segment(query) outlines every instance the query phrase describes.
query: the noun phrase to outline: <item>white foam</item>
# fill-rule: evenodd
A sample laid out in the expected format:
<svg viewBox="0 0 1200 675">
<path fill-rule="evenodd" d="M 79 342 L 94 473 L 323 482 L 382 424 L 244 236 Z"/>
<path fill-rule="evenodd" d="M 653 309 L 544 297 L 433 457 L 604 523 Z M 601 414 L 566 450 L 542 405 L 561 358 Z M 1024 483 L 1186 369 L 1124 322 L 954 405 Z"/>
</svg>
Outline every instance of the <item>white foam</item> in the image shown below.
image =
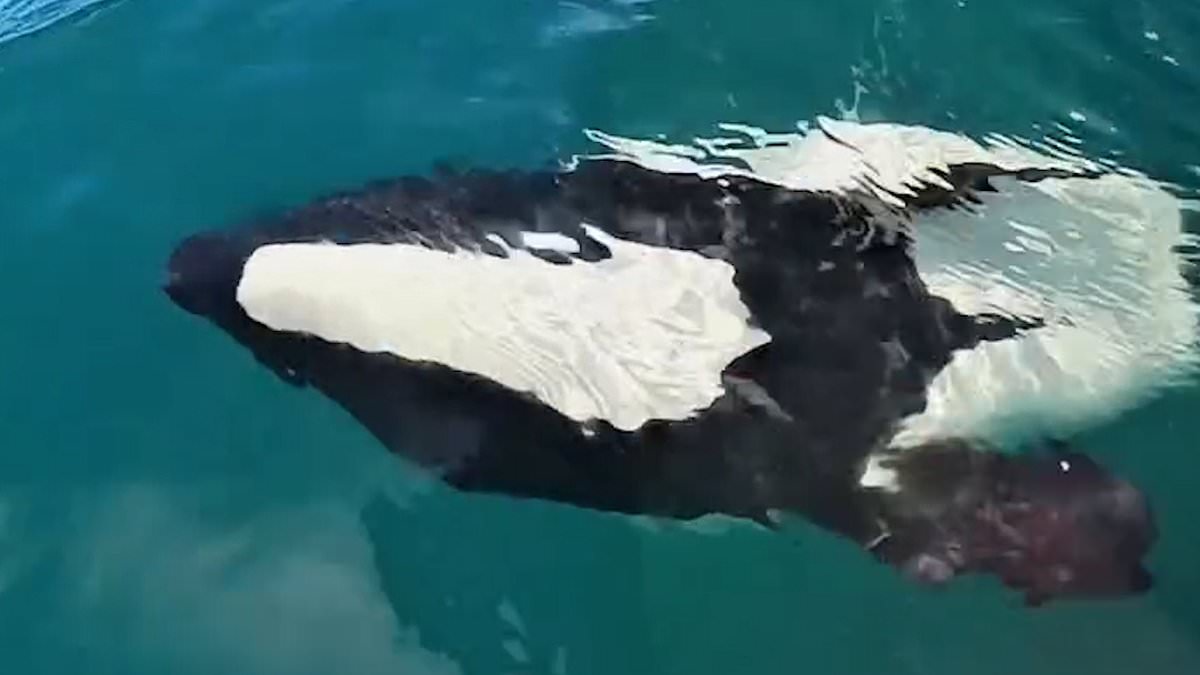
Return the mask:
<svg viewBox="0 0 1200 675">
<path fill-rule="evenodd" d="M 693 252 L 628 243 L 587 225 L 585 232 L 611 250 L 611 258 L 595 263 L 551 264 L 519 249 L 503 259 L 466 250 L 450 253 L 406 244 L 354 244 L 290 243 L 262 246 L 246 261 L 236 298 L 251 318 L 273 329 L 311 334 L 368 352 L 388 352 L 414 361 L 430 361 L 487 377 L 513 389 L 531 393 L 574 420 L 604 419 L 621 429 L 635 429 L 650 419 L 683 419 L 708 406 L 722 393 L 720 373 L 731 360 L 770 340 L 765 333 L 747 325 L 749 313 L 732 281 L 733 267 Z"/>
</svg>

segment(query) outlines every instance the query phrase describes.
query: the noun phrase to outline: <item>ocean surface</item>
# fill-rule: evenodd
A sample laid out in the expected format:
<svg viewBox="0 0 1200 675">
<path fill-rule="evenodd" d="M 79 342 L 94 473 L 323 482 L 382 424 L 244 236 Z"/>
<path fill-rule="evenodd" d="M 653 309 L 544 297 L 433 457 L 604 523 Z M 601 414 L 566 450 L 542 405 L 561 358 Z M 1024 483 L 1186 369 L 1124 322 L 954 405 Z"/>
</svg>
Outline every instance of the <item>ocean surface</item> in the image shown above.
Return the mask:
<svg viewBox="0 0 1200 675">
<path fill-rule="evenodd" d="M 0 0 L 0 672 L 241 675 L 777 673 L 926 675 L 1196 673 L 1200 660 L 1200 387 L 1176 387 L 1079 434 L 1076 442 L 1151 495 L 1163 535 L 1151 561 L 1159 585 L 1145 598 L 1061 604 L 1030 612 L 987 580 L 965 580 L 940 593 L 916 588 L 843 541 L 814 530 L 784 537 L 723 520 L 683 526 L 587 512 L 562 506 L 451 493 L 395 460 L 330 401 L 278 381 L 223 335 L 173 307 L 160 291 L 165 258 L 179 238 L 372 179 L 426 170 L 436 162 L 505 167 L 551 166 L 588 146 L 583 130 L 687 140 L 729 121 L 785 131 L 817 116 L 917 124 L 963 133 L 1043 138 L 1168 182 L 1183 202 L 1195 204 L 1200 173 L 1200 6 L 1190 0 L 845 0 L 577 0 Z"/>
</svg>

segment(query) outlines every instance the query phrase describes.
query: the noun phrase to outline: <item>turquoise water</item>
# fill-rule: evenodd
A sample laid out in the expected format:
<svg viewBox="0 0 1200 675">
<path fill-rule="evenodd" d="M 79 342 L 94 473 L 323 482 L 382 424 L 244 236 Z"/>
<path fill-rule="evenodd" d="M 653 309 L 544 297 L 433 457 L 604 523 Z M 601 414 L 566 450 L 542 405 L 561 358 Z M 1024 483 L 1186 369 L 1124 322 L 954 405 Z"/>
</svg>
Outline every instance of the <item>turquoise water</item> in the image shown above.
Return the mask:
<svg viewBox="0 0 1200 675">
<path fill-rule="evenodd" d="M 453 494 L 399 465 L 331 402 L 277 382 L 231 341 L 172 307 L 158 289 L 164 257 L 181 236 L 369 179 L 424 168 L 439 160 L 492 165 L 543 166 L 582 147 L 584 126 L 635 136 L 706 134 L 721 120 L 778 128 L 821 114 L 916 123 L 972 133 L 1072 134 L 1091 156 L 1110 157 L 1193 191 L 1200 182 L 1200 10 L 1191 2 L 768 1 L 280 0 L 0 1 L 0 288 L 4 289 L 0 355 L 0 672 L 9 673 L 886 673 L 1192 673 L 1200 669 L 1200 452 L 1200 391 L 1178 390 L 1085 434 L 1079 442 L 1152 494 L 1164 535 L 1152 562 L 1161 584 L 1148 598 L 1027 611 L 988 583 L 967 581 L 942 594 L 914 589 L 846 543 L 816 532 L 792 539 L 737 525 L 665 526 L 553 506 Z"/>
</svg>

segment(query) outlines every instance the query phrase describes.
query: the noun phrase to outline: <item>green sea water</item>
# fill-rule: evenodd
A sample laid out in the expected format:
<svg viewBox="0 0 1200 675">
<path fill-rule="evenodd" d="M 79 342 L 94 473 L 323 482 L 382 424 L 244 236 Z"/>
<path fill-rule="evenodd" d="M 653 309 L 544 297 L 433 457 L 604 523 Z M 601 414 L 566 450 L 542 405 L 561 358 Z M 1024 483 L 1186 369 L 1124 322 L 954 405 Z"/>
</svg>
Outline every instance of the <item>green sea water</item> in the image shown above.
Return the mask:
<svg viewBox="0 0 1200 675">
<path fill-rule="evenodd" d="M 630 136 L 711 134 L 717 121 L 784 129 L 819 114 L 912 123 L 971 133 L 1070 134 L 1090 156 L 1112 158 L 1193 191 L 1200 182 L 1200 7 L 1191 1 L 767 0 L 751 3 L 705 0 L 131 0 L 108 2 L 0 1 L 0 673 L 251 674 L 501 673 L 602 674 L 878 673 L 923 675 L 1196 673 L 1200 660 L 1200 392 L 1178 389 L 1083 434 L 1077 441 L 1151 494 L 1163 534 L 1152 563 L 1160 584 L 1145 598 L 1028 610 L 989 582 L 968 580 L 943 593 L 915 589 L 847 543 L 813 530 L 785 537 L 722 521 L 686 527 L 597 514 L 559 506 L 451 493 L 394 460 L 331 402 L 279 382 L 225 336 L 171 306 L 159 289 L 165 257 L 181 237 L 376 178 L 425 169 L 437 161 L 498 166 L 545 166 L 584 148 L 581 128 L 596 127 Z"/>
</svg>

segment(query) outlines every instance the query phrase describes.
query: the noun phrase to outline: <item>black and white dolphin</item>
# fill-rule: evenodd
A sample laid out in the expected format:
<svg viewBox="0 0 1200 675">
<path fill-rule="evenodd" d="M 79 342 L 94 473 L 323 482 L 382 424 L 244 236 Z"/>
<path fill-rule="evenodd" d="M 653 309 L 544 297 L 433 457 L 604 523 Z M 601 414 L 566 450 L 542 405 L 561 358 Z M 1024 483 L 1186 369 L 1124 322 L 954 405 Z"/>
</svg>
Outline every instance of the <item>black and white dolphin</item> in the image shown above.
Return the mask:
<svg viewBox="0 0 1200 675">
<path fill-rule="evenodd" d="M 926 437 L 893 448 L 904 421 L 926 410 L 930 385 L 961 352 L 1017 339 L 1046 327 L 1047 317 L 963 310 L 927 289 L 911 253 L 922 215 L 969 204 L 1000 180 L 1030 184 L 1053 178 L 1095 179 L 1096 173 L 1059 168 L 1022 168 L 978 162 L 950 163 L 931 181 L 884 200 L 873 185 L 838 191 L 780 185 L 740 171 L 664 171 L 610 157 L 584 160 L 564 172 L 472 171 L 399 178 L 320 199 L 268 220 L 188 238 L 171 255 L 166 291 L 177 305 L 218 325 L 280 377 L 297 386 L 311 386 L 341 405 L 387 447 L 458 489 L 554 501 L 593 509 L 685 519 L 720 513 L 775 527 L 794 514 L 849 539 L 917 581 L 940 583 L 964 573 L 993 573 L 1035 605 L 1055 596 L 1123 595 L 1148 590 L 1152 579 L 1141 562 L 1157 535 L 1144 494 L 1058 441 L 1024 454 L 1003 454 L 981 438 L 953 435 Z"/>
</svg>

